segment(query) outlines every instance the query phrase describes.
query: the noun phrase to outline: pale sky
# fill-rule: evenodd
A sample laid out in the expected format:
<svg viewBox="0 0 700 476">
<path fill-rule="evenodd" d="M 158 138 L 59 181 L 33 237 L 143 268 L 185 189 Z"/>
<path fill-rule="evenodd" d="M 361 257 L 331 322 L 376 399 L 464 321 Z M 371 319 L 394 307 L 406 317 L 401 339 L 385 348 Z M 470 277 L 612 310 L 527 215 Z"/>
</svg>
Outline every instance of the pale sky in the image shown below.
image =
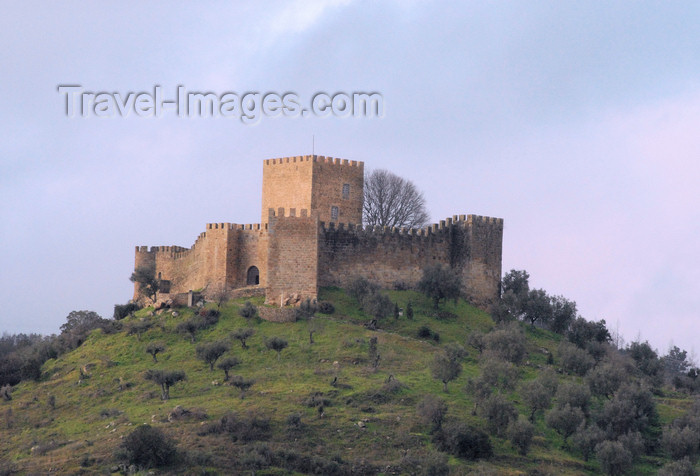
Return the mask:
<svg viewBox="0 0 700 476">
<path fill-rule="evenodd" d="M 628 341 L 642 338 L 664 353 L 671 344 L 700 352 L 700 239 L 700 5 L 696 2 L 574 1 L 450 2 L 364 2 L 351 1 L 241 2 L 6 2 L 0 20 L 0 163 L 0 332 L 56 333 L 70 310 L 90 309 L 110 318 L 115 303 L 125 303 L 132 295 L 131 272 L 135 245 L 176 245 L 190 247 L 207 222 L 255 223 L 260 217 L 262 159 L 311 153 L 314 136 L 316 154 L 364 161 L 367 168 L 386 168 L 414 182 L 425 194 L 432 220 L 470 213 L 504 218 L 503 270 L 527 269 L 531 285 L 576 301 L 584 318 L 605 320 Z M 253 126 L 232 118 L 138 117 L 67 117 L 58 85 L 81 85 L 85 91 L 127 94 L 152 91 L 159 84 L 171 99 L 180 84 L 190 91 L 296 94 L 305 102 L 317 92 L 379 92 L 385 100 L 382 118 L 263 117 Z"/>
</svg>

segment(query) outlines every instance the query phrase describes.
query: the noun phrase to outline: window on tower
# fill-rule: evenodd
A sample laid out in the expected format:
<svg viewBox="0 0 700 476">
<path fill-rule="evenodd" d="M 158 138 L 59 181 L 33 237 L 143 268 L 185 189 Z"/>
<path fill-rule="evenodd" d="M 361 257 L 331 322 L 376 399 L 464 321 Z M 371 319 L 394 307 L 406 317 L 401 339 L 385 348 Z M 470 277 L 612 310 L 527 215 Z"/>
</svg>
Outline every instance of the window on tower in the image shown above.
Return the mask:
<svg viewBox="0 0 700 476">
<path fill-rule="evenodd" d="M 331 220 L 337 220 L 338 218 L 338 207 L 336 206 L 332 206 L 331 209 Z"/>
<path fill-rule="evenodd" d="M 343 199 L 347 199 L 349 198 L 350 190 L 350 185 L 348 184 L 343 184 L 342 191 L 342 197 Z"/>
</svg>

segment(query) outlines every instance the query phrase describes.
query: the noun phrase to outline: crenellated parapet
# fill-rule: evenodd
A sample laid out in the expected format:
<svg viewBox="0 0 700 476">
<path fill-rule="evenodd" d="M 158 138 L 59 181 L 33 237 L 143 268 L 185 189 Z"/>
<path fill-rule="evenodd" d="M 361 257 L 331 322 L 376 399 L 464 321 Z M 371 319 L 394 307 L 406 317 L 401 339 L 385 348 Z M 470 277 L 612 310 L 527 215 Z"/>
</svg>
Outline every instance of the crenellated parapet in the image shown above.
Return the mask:
<svg viewBox="0 0 700 476">
<path fill-rule="evenodd" d="M 447 233 L 454 227 L 466 228 L 474 225 L 493 228 L 496 230 L 503 230 L 503 219 L 491 217 L 475 215 L 455 215 L 435 223 L 422 228 L 392 227 L 376 225 L 350 224 L 330 222 L 319 222 L 320 231 L 324 233 L 337 232 L 342 232 L 372 234 L 386 236 L 397 236 L 424 237 L 435 236 Z"/>
<path fill-rule="evenodd" d="M 301 164 L 305 162 L 315 163 L 364 168 L 364 162 L 316 155 L 306 155 L 304 156 L 294 156 L 279 158 L 268 159 L 264 160 L 264 166 L 290 164 Z"/>
<path fill-rule="evenodd" d="M 305 218 L 309 217 L 308 209 L 304 209 L 288 208 L 278 207 L 277 209 L 269 208 L 268 211 L 268 217 L 271 218 Z"/>
</svg>

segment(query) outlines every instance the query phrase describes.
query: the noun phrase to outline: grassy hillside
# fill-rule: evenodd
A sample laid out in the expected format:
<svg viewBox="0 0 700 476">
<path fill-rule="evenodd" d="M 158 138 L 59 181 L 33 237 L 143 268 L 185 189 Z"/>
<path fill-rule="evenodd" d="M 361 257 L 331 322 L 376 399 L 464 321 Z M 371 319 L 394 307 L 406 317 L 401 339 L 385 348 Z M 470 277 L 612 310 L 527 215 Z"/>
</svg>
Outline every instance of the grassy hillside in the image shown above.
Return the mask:
<svg viewBox="0 0 700 476">
<path fill-rule="evenodd" d="M 335 304 L 335 313 L 314 317 L 314 344 L 309 343 L 310 322 L 282 323 L 243 319 L 238 312 L 244 300 L 224 303 L 218 323 L 196 333 L 196 342 L 175 330 L 178 324 L 192 318 L 197 309 L 178 309 L 150 317 L 148 308 L 125 320 L 123 331 L 107 335 L 95 330 L 81 347 L 44 365 L 40 382 L 23 382 L 14 388 L 11 401 L 0 402 L 0 474 L 107 474 L 121 470 L 115 453 L 126 435 L 144 422 L 161 429 L 178 445 L 179 462 L 155 473 L 194 474 L 251 474 L 301 474 L 314 471 L 322 475 L 334 470 L 364 474 L 428 474 L 430 462 L 446 460 L 452 474 L 597 474 L 601 471 L 594 457 L 587 463 L 575 450 L 565 450 L 563 437 L 546 425 L 540 413 L 535 420 L 535 438 L 527 456 L 520 455 L 507 438 L 491 437 L 494 456 L 473 462 L 436 451 L 429 426 L 419 421 L 415 407 L 429 393 L 444 399 L 448 407 L 447 420 L 458 420 L 486 430 L 485 419 L 472 414 L 475 397 L 464 389 L 469 379 L 480 376 L 482 363 L 475 348 L 462 361 L 463 371 L 443 393 L 442 383 L 431 376 L 430 363 L 448 342 L 464 344 L 471 331 L 489 332 L 495 325 L 487 314 L 462 301 L 443 305 L 443 318 L 434 318 L 430 300 L 413 291 L 389 291 L 389 297 L 403 309 L 412 301 L 414 319 L 386 317 L 375 332 L 363 326 L 369 319 L 341 289 L 323 289 L 321 299 Z M 520 381 L 532 380 L 550 365 L 561 336 L 522 324 L 527 336 L 527 359 L 518 368 Z M 255 380 L 245 396 L 224 380 L 224 372 L 196 358 L 196 345 L 221 340 L 231 343 L 226 356 L 234 355 L 242 362 L 229 373 Z M 183 370 L 188 378 L 172 386 L 168 401 L 160 400 L 160 387 L 142 376 L 148 369 Z M 662 425 L 683 413 L 692 403 L 678 395 L 656 400 Z M 661 457 L 642 457 L 634 468 L 634 474 L 653 474 L 662 463 Z M 246 350 L 229 335 L 242 326 L 255 330 Z M 278 355 L 265 347 L 264 339 L 275 336 L 286 338 L 290 345 Z M 144 319 L 154 325 L 141 334 L 127 335 L 126 328 Z M 517 390 L 505 393 L 523 416 L 529 414 Z M 156 364 L 145 349 L 153 341 L 165 346 Z M 369 357 L 370 339 L 375 336 L 380 359 L 376 369 Z M 226 421 L 240 421 L 235 430 L 221 431 L 221 417 L 233 413 Z M 416 337 L 424 325 L 440 339 Z M 190 413 L 168 420 L 175 406 L 180 406 Z M 560 380 L 582 381 L 580 377 L 559 376 Z M 250 423 L 256 416 L 263 424 Z"/>
</svg>

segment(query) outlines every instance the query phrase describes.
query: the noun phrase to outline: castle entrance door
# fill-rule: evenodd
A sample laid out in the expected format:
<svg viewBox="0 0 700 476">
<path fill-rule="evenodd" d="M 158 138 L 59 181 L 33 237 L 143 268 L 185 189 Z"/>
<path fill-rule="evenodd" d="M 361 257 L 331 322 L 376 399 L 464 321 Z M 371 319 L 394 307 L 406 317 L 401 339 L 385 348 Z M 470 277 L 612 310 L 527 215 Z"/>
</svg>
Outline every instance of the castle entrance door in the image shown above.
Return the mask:
<svg viewBox="0 0 700 476">
<path fill-rule="evenodd" d="M 257 267 L 256 266 L 252 266 L 248 269 L 247 274 L 247 285 L 258 285 L 259 283 L 259 271 Z"/>
</svg>

